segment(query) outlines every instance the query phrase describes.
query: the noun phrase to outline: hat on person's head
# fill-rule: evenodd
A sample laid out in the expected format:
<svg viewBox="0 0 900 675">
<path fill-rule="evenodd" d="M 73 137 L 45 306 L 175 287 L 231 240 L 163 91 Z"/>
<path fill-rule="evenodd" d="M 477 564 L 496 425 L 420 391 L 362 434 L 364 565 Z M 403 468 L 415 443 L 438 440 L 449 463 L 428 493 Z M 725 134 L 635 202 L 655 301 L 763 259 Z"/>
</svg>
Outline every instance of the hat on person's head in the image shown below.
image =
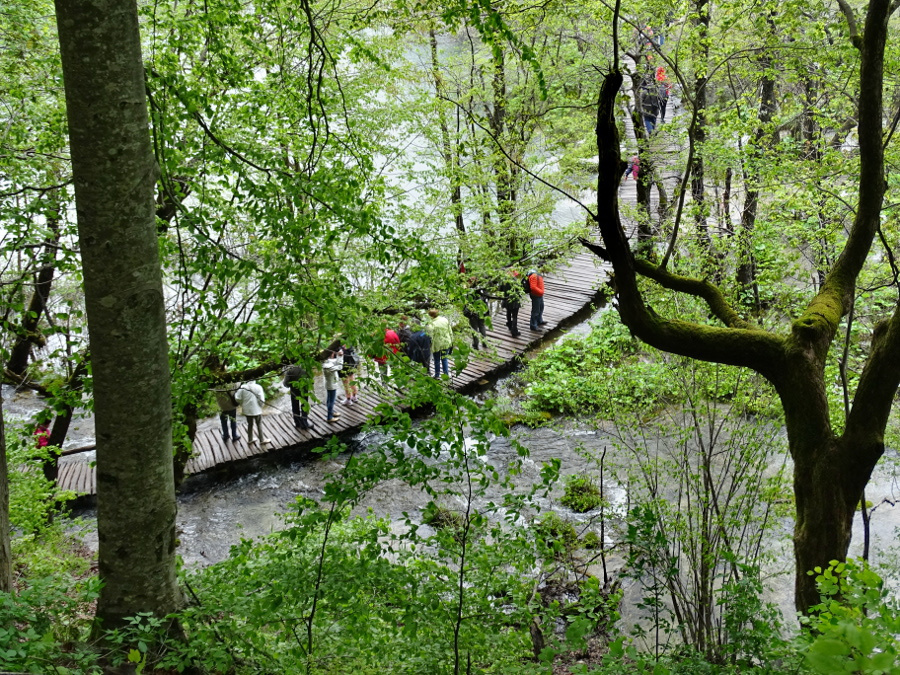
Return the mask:
<svg viewBox="0 0 900 675">
<path fill-rule="evenodd" d="M 531 269 L 528 273 L 529 277 L 531 275 L 537 274 L 537 272 L 535 269 Z"/>
</svg>

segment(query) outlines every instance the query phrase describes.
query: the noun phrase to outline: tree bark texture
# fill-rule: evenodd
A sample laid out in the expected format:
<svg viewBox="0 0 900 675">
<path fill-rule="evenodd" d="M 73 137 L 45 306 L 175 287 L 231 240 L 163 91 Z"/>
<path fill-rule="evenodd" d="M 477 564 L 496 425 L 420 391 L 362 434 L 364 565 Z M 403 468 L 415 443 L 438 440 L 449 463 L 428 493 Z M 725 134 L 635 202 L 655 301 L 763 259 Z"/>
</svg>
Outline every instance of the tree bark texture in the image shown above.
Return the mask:
<svg viewBox="0 0 900 675">
<path fill-rule="evenodd" d="M 171 394 L 160 262 L 156 235 L 154 189 L 157 171 L 150 141 L 137 9 L 134 0 L 56 0 L 56 11 L 63 69 L 91 355 L 97 443 L 97 494 L 100 576 L 104 583 L 96 612 L 105 629 L 121 625 L 124 619 L 141 611 L 161 615 L 173 611 L 181 601 L 175 574 L 175 504 L 172 467 Z"/>
<path fill-rule="evenodd" d="M 0 393 L 0 592 L 10 593 L 13 589 L 12 580 L 12 568 L 10 534 L 9 501 L 9 490 L 8 467 L 6 452 L 2 393 Z"/>
<path fill-rule="evenodd" d="M 861 41 L 859 138 L 860 152 L 859 198 L 856 216 L 842 251 L 826 275 L 823 283 L 785 335 L 755 328 L 731 308 L 721 291 L 707 280 L 681 277 L 647 261 L 635 258 L 621 224 L 617 190 L 621 161 L 613 105 L 623 77 L 617 70 L 607 75 L 600 93 L 597 117 L 597 143 L 599 155 L 597 224 L 603 240 L 603 247 L 583 240 L 585 246 L 613 264 L 621 320 L 641 339 L 656 348 L 702 360 L 751 368 L 770 381 L 777 390 L 784 409 L 790 451 L 794 461 L 794 486 L 797 510 L 794 536 L 796 605 L 803 613 L 819 600 L 814 578 L 807 571 L 846 558 L 855 508 L 884 448 L 883 438 L 893 399 L 900 384 L 900 305 L 876 329 L 869 356 L 862 371 L 842 436 L 835 435 L 829 416 L 825 368 L 829 348 L 844 317 L 852 307 L 856 281 L 868 257 L 879 224 L 885 187 L 882 127 L 883 64 L 890 0 L 872 0 L 869 4 L 864 35 Z M 701 325 L 659 315 L 646 305 L 636 281 L 639 274 L 674 292 L 692 295 L 702 299 L 723 326 Z"/>
</svg>

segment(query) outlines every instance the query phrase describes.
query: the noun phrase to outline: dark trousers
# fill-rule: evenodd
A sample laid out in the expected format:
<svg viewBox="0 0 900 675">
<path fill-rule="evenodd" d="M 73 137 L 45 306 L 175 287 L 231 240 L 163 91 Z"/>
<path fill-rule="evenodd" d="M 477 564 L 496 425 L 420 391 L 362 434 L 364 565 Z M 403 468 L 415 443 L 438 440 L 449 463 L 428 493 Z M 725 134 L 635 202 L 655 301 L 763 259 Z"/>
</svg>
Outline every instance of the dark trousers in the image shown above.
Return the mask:
<svg viewBox="0 0 900 675">
<path fill-rule="evenodd" d="M 537 330 L 541 324 L 545 323 L 543 320 L 544 297 L 542 296 L 531 295 L 532 305 L 531 304 L 530 326 L 531 330 Z"/>
<path fill-rule="evenodd" d="M 517 325 L 518 321 L 518 316 L 520 305 L 516 304 L 517 305 L 506 305 L 506 323 L 510 330 L 513 336 L 517 336 L 519 333 Z"/>
<path fill-rule="evenodd" d="M 292 411 L 295 427 L 302 429 L 307 429 L 311 426 L 308 419 L 309 409 L 309 405 L 308 398 L 302 402 L 292 394 L 290 396 Z"/>
<path fill-rule="evenodd" d="M 231 434 L 231 438 L 237 440 L 239 437 L 237 433 L 236 413 L 236 409 L 230 409 L 232 410 L 220 411 L 219 416 L 222 428 L 222 434 L 223 438 L 227 439 L 229 438 L 228 427 L 228 420 L 230 417 Z"/>
<path fill-rule="evenodd" d="M 481 341 L 486 348 L 487 346 L 485 339 L 486 335 L 486 326 L 484 317 L 478 314 L 473 313 L 468 316 L 469 323 L 474 332 L 473 341 L 473 347 L 477 350 L 479 346 L 479 333 L 482 337 Z"/>
</svg>

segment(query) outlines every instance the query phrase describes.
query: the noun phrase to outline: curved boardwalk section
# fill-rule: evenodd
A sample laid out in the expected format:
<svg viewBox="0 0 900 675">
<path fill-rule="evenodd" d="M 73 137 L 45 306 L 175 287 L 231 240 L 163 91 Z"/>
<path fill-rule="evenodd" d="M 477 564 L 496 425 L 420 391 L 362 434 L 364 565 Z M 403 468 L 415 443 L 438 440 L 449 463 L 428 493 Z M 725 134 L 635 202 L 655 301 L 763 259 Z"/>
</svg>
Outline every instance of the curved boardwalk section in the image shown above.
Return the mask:
<svg viewBox="0 0 900 675">
<path fill-rule="evenodd" d="M 458 391 L 465 392 L 477 388 L 480 383 L 505 371 L 526 351 L 540 343 L 544 334 L 564 325 L 601 301 L 608 276 L 607 269 L 595 255 L 585 252 L 575 256 L 556 272 L 545 276 L 544 331 L 528 330 L 530 300 L 525 297 L 519 316 L 520 335 L 513 339 L 505 325 L 505 313 L 501 310 L 492 315 L 493 329 L 487 332 L 488 349 L 472 353 L 465 368 L 451 380 L 451 386 Z M 280 451 L 310 448 L 322 445 L 331 435 L 348 436 L 359 431 L 381 403 L 393 403 L 386 394 L 369 387 L 361 390 L 358 404 L 338 407 L 341 416 L 336 424 L 325 422 L 325 405 L 314 405 L 309 417 L 316 427 L 312 430 L 295 429 L 291 414 L 279 411 L 264 415 L 264 430 L 271 443 L 248 445 L 244 427 L 240 441 L 223 441 L 218 426 L 198 432 L 194 442 L 195 455 L 185 467 L 190 475 Z M 91 462 L 82 455 L 71 455 L 60 458 L 59 486 L 87 497 L 96 493 L 95 471 Z"/>
</svg>

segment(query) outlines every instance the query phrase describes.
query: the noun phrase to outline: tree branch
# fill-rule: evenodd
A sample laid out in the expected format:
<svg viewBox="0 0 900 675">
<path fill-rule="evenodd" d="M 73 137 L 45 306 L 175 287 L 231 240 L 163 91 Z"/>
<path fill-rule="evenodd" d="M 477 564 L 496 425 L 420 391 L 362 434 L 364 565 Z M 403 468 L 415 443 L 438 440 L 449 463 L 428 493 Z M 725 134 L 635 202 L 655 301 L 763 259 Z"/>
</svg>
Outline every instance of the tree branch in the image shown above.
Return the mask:
<svg viewBox="0 0 900 675">
<path fill-rule="evenodd" d="M 837 0 L 839 6 L 846 18 L 848 26 L 850 38 L 853 45 L 856 49 L 861 51 L 863 47 L 862 39 L 859 33 L 853 9 L 849 5 L 845 0 Z"/>
<path fill-rule="evenodd" d="M 724 302 L 718 303 L 717 289 L 711 290 L 692 280 L 670 275 L 662 275 L 647 263 L 635 260 L 622 225 L 618 205 L 618 174 L 615 169 L 621 161 L 618 131 L 615 118 L 615 100 L 623 79 L 620 72 L 614 71 L 606 75 L 598 99 L 597 125 L 596 130 L 598 151 L 597 220 L 604 246 L 593 245 L 588 247 L 612 263 L 618 298 L 619 314 L 624 324 L 640 339 L 658 349 L 702 360 L 751 368 L 773 382 L 779 381 L 784 373 L 784 339 L 764 331 L 750 328 L 737 317 Z M 637 283 L 637 274 L 656 274 L 661 282 L 691 290 L 717 308 L 716 314 L 730 327 L 715 327 L 660 317 L 645 304 Z"/>
<path fill-rule="evenodd" d="M 656 282 L 667 289 L 703 299 L 707 304 L 711 312 L 726 326 L 731 328 L 752 329 L 756 328 L 753 324 L 743 319 L 730 305 L 717 286 L 704 279 L 698 279 L 674 274 L 643 259 L 635 259 L 635 269 L 637 273 Z"/>
</svg>

